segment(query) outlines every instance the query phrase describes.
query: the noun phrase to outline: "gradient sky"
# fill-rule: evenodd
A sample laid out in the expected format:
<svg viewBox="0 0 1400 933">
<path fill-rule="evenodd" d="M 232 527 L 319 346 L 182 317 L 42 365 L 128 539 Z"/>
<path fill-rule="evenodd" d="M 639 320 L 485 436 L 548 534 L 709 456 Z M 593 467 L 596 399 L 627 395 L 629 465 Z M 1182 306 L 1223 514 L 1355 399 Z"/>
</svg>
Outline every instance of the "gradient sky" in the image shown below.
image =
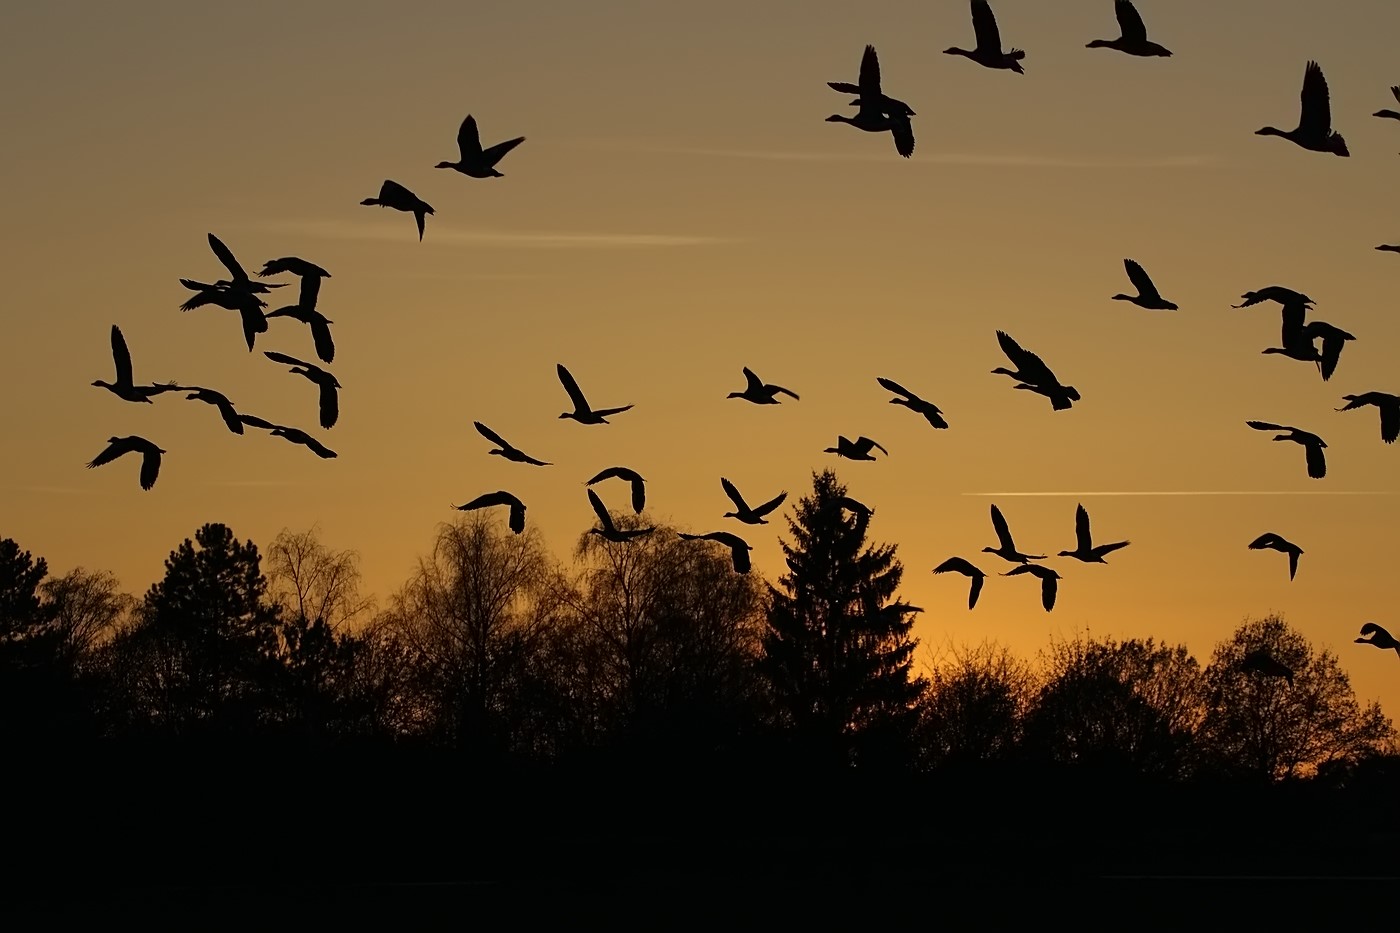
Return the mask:
<svg viewBox="0 0 1400 933">
<path fill-rule="evenodd" d="M 875 511 L 873 539 L 898 543 L 923 660 L 950 646 L 995 638 L 1024 655 L 1078 631 L 1186 642 L 1201 661 L 1245 619 L 1278 610 L 1311 640 L 1338 652 L 1359 696 L 1400 712 L 1400 661 L 1351 640 L 1366 619 L 1399 630 L 1391 537 L 1400 515 L 1400 450 L 1381 444 L 1376 409 L 1337 414 L 1343 394 L 1399 390 L 1399 257 L 1372 248 L 1399 239 L 1400 124 L 1369 115 L 1393 103 L 1400 6 L 1384 1 L 1139 0 L 1151 37 L 1177 54 L 1144 60 L 1084 44 L 1118 35 L 1111 0 L 995 0 L 1005 45 L 1027 49 L 1025 77 L 938 53 L 974 42 L 965 0 L 847 3 L 813 0 L 468 4 L 300 2 L 220 5 L 173 2 L 16 4 L 0 13 L 6 285 L 0 424 L 11 455 L 0 460 L 0 534 L 47 558 L 54 574 L 78 565 L 112 570 L 137 595 L 161 576 L 164 557 L 203 523 L 220 520 L 264 548 L 279 530 L 318 526 L 326 545 L 359 550 L 367 589 L 384 598 L 405 580 L 453 505 L 497 488 L 514 491 L 560 556 L 595 522 L 582 483 L 603 467 L 626 464 L 646 476 L 652 517 L 701 532 L 727 528 L 752 542 L 756 569 L 776 578 L 784 519 L 757 530 L 724 518 L 723 474 L 756 503 L 786 489 L 793 503 L 826 465 Z M 316 388 L 261 356 L 268 349 L 315 359 L 306 328 L 277 319 L 249 355 L 235 314 L 214 308 L 182 313 L 179 279 L 224 277 L 205 240 L 214 231 L 252 272 L 269 258 L 297 254 L 331 270 L 319 306 L 334 322 L 342 416 L 330 432 L 316 428 Z M 987 506 L 1000 505 L 1022 550 L 1043 554 L 1073 547 L 1075 502 L 1089 508 L 1097 539 L 1133 541 L 1105 567 L 1049 560 L 1064 576 L 1054 613 L 1041 610 L 1036 580 L 991 578 L 975 612 L 966 611 L 966 579 L 929 573 L 952 554 L 1001 573 Z M 151 406 L 127 404 L 89 383 L 112 377 L 108 332 L 116 322 L 127 336 L 137 378 L 216 387 L 243 411 L 307 429 L 341 454 L 333 462 L 261 432 L 232 436 L 209 406 L 166 395 Z M 1357 335 L 1328 384 L 1306 364 L 1259 353 L 1280 339 L 1277 306 L 1230 310 L 1243 292 L 1275 283 L 1308 292 L 1320 317 Z M 885 91 L 913 105 L 917 152 L 906 162 L 885 137 L 822 121 L 854 110 L 824 82 L 855 79 L 865 43 L 879 49 Z M 1309 152 L 1253 130 L 1295 126 L 1307 60 L 1323 66 L 1351 159 Z M 1043 357 L 1084 399 L 1064 413 L 999 376 L 998 328 Z M 431 168 L 456 157 L 455 132 L 467 112 L 477 116 L 485 144 L 525 135 L 491 180 Z M 140 490 L 136 457 L 85 471 L 110 435 L 142 434 L 168 450 L 156 488 Z M 1308 480 L 1301 449 L 1245 427 L 1248 418 L 1298 425 L 1328 440 L 1328 478 Z M 420 244 L 409 215 L 359 206 L 391 177 L 436 207 Z M 555 363 L 568 365 L 594 406 L 636 404 L 605 427 L 571 423 Z M 1122 258 L 1137 258 L 1180 313 L 1146 312 L 1108 297 L 1128 288 Z M 947 432 L 888 402 L 875 377 L 889 376 L 944 408 Z M 775 407 L 730 400 L 745 365 L 802 396 Z M 821 452 L 841 434 L 872 436 L 891 451 L 887 462 L 852 463 Z M 554 466 L 539 469 L 490 457 L 473 419 Z M 1306 549 L 1294 583 L 1284 555 L 1245 548 L 1270 530 Z M 613 508 L 626 508 L 625 485 L 599 487 Z"/>
</svg>

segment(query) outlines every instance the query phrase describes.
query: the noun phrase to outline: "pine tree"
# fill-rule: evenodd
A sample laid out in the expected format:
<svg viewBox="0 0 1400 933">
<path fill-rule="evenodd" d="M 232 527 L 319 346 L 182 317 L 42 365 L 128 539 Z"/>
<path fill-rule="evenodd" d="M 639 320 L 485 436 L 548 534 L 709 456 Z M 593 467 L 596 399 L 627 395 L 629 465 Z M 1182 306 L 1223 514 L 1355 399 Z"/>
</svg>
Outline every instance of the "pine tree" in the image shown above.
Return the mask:
<svg viewBox="0 0 1400 933">
<path fill-rule="evenodd" d="M 869 515 L 858 509 L 848 519 L 846 491 L 832 470 L 813 475 L 813 496 L 803 498 L 789 524 L 794 543 L 782 542 L 789 573 L 780 578 L 781 590 L 771 587 L 762 665 L 788 725 L 806 746 L 840 765 L 899 761 L 909 746 L 924 682 L 909 676 L 916 641 L 909 636 L 917 609 L 894 598 L 903 573 L 893 545 L 865 546 Z"/>
</svg>

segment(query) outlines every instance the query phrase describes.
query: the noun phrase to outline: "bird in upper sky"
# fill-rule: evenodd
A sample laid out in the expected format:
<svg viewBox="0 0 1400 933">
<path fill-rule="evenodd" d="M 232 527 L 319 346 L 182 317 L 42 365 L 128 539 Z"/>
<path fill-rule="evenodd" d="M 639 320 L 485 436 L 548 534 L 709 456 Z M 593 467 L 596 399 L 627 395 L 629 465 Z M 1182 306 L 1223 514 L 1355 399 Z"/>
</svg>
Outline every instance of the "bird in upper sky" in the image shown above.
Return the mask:
<svg viewBox="0 0 1400 933">
<path fill-rule="evenodd" d="M 474 421 L 473 423 L 477 431 L 484 437 L 501 448 L 488 451 L 489 454 L 502 456 L 505 460 L 540 466 L 552 465 L 551 463 L 545 462 L 529 456 L 505 441 L 501 436 L 479 421 Z"/>
<path fill-rule="evenodd" d="M 1022 383 L 1015 388 L 1034 391 L 1051 399 L 1053 410 L 1065 410 L 1071 407 L 1072 403 L 1081 399 L 1075 387 L 1062 385 L 1046 364 L 1035 354 L 1025 350 L 1012 338 L 1003 331 L 996 331 L 997 339 L 1003 351 L 1016 367 L 1015 371 L 999 367 L 990 372 L 1007 375 Z"/>
<path fill-rule="evenodd" d="M 1400 245 L 1381 245 L 1374 248 L 1379 251 L 1388 251 L 1400 253 Z"/>
<path fill-rule="evenodd" d="M 954 46 L 944 50 L 945 54 L 962 55 L 986 67 L 996 69 L 1008 69 L 1019 74 L 1025 74 L 1021 61 L 1025 58 L 1025 51 L 1015 48 L 1003 53 L 997 21 L 987 0 L 971 0 L 971 11 L 976 41 L 976 49 L 969 51 Z"/>
<path fill-rule="evenodd" d="M 611 516 L 594 490 L 588 488 L 587 493 L 590 502 L 599 519 L 601 527 L 590 529 L 588 534 L 596 534 L 610 541 L 621 543 L 650 533 L 655 529 L 649 528 L 619 529 L 614 523 Z"/>
<path fill-rule="evenodd" d="M 750 556 L 751 546 L 741 538 L 729 532 L 719 531 L 702 535 L 690 534 L 682 532 L 677 532 L 681 538 L 689 540 L 713 540 L 730 548 L 733 567 L 736 572 L 742 574 L 748 573 L 751 568 L 751 560 Z"/>
<path fill-rule="evenodd" d="M 186 400 L 198 400 L 215 406 L 225 424 L 233 434 L 243 435 L 245 423 L 229 399 L 221 393 L 214 390 L 196 386 L 180 386 L 178 390 L 192 393 L 185 396 Z"/>
<path fill-rule="evenodd" d="M 335 348 L 332 336 L 328 325 L 334 322 L 327 318 L 319 311 L 299 304 L 281 308 L 266 314 L 266 318 L 285 317 L 298 321 L 309 326 L 318 358 L 323 362 L 330 363 L 334 361 Z"/>
<path fill-rule="evenodd" d="M 1381 437 L 1386 444 L 1394 444 L 1400 437 L 1400 396 L 1377 392 L 1368 392 L 1360 394 L 1342 396 L 1347 403 L 1344 407 L 1335 410 L 1341 412 L 1353 410 L 1365 406 L 1372 405 L 1379 409 Z"/>
<path fill-rule="evenodd" d="M 595 410 L 591 408 L 573 376 L 562 364 L 556 364 L 557 375 L 574 405 L 574 411 L 559 414 L 559 419 L 571 419 L 583 424 L 607 424 L 606 417 L 629 410 L 635 406 L 631 404 L 619 407 Z"/>
<path fill-rule="evenodd" d="M 1305 448 L 1308 476 L 1317 480 L 1326 476 L 1326 468 L 1323 450 L 1327 445 L 1319 436 L 1293 427 L 1259 421 L 1246 421 L 1248 426 L 1257 430 L 1268 431 L 1285 431 L 1290 433 L 1274 437 L 1273 441 L 1292 441 L 1300 444 Z"/>
<path fill-rule="evenodd" d="M 861 436 L 854 443 L 843 436 L 838 436 L 838 443 L 836 447 L 825 448 L 823 452 L 834 453 L 840 457 L 855 460 L 873 461 L 877 459 L 871 454 L 872 449 L 879 449 L 888 456 L 888 451 L 877 442 L 867 437 Z"/>
<path fill-rule="evenodd" d="M 451 506 L 456 510 L 467 511 L 496 506 L 505 505 L 510 507 L 509 520 L 509 526 L 514 534 L 520 534 L 524 531 L 525 513 L 526 507 L 520 499 L 505 491 L 497 491 L 481 495 L 467 503 L 459 506 Z"/>
<path fill-rule="evenodd" d="M 1142 266 L 1132 259 L 1124 259 L 1124 265 L 1131 282 L 1138 291 L 1137 295 L 1114 294 L 1111 299 L 1128 301 L 1148 310 L 1162 310 L 1177 311 L 1179 306 L 1163 298 Z"/>
<path fill-rule="evenodd" d="M 335 425 L 338 419 L 338 399 L 337 390 L 342 386 L 332 374 L 315 365 L 275 351 L 266 351 L 265 356 L 274 361 L 286 364 L 292 367 L 288 372 L 302 375 L 319 387 L 319 411 L 321 428 L 330 429 Z"/>
<path fill-rule="evenodd" d="M 505 177 L 494 167 L 510 151 L 526 139 L 522 136 L 483 149 L 480 142 L 477 122 L 470 113 L 461 123 L 457 136 L 459 151 L 459 161 L 455 163 L 446 161 L 439 162 L 435 167 L 453 169 L 467 176 L 477 178 Z"/>
<path fill-rule="evenodd" d="M 128 453 L 137 452 L 142 453 L 142 463 L 139 476 L 140 487 L 144 490 L 150 490 L 156 481 L 161 463 L 161 457 L 166 451 L 143 437 L 135 436 L 118 437 L 114 436 L 109 438 L 108 447 L 85 466 L 90 469 L 105 465 Z"/>
<path fill-rule="evenodd" d="M 435 213 L 432 207 L 415 195 L 405 187 L 391 180 L 385 180 L 377 197 L 364 199 L 360 203 L 364 205 L 376 205 L 414 214 L 421 243 L 424 233 L 426 216 Z"/>
<path fill-rule="evenodd" d="M 253 416 L 240 415 L 240 419 L 246 424 L 267 428 L 272 436 L 282 437 L 292 443 L 306 447 L 319 457 L 325 459 L 335 458 L 339 455 L 302 430 L 292 427 L 271 424 L 260 419 L 249 419 Z"/>
<path fill-rule="evenodd" d="M 1359 637 L 1353 640 L 1357 643 L 1369 644 L 1384 650 L 1394 650 L 1400 656 L 1400 643 L 1384 628 L 1376 623 L 1368 621 L 1360 628 L 1360 634 L 1368 637 Z"/>
<path fill-rule="evenodd" d="M 131 402 L 151 403 L 151 397 L 177 388 L 174 384 L 156 385 L 135 385 L 133 378 L 133 368 L 130 353 L 124 338 L 118 326 L 113 324 L 110 333 L 110 343 L 115 369 L 115 382 L 110 383 L 100 380 L 93 381 L 92 386 L 105 388 L 120 399 Z"/>
<path fill-rule="evenodd" d="M 901 114 L 914 117 L 915 113 L 905 102 L 886 96 L 882 90 L 878 57 L 875 48 L 871 45 L 866 45 L 860 67 L 858 85 L 847 82 L 828 82 L 828 86 L 839 92 L 858 95 L 858 100 L 851 103 L 859 105 L 861 98 L 872 103 L 884 114 Z"/>
<path fill-rule="evenodd" d="M 1313 300 L 1300 292 L 1281 286 L 1272 285 L 1255 291 L 1249 291 L 1242 296 L 1243 302 L 1239 305 L 1231 305 L 1232 308 L 1239 309 L 1251 306 L 1266 301 L 1274 301 L 1284 306 L 1300 304 L 1305 306 L 1314 304 Z"/>
<path fill-rule="evenodd" d="M 1298 546 L 1288 541 L 1278 534 L 1268 532 L 1259 536 L 1248 545 L 1248 549 L 1272 549 L 1289 555 L 1290 580 L 1295 579 L 1299 558 L 1305 552 Z"/>
<path fill-rule="evenodd" d="M 1314 363 L 1321 370 L 1322 355 L 1317 349 L 1313 340 L 1309 337 L 1306 329 L 1305 320 L 1308 309 L 1302 302 L 1284 303 L 1281 310 L 1281 346 L 1262 350 L 1262 354 L 1279 354 L 1295 360 Z"/>
<path fill-rule="evenodd" d="M 867 45 L 862 60 L 858 85 L 841 82 L 827 82 L 835 90 L 860 95 L 851 103 L 859 107 L 855 118 L 833 113 L 825 122 L 844 122 L 864 131 L 880 133 L 890 132 L 898 154 L 906 158 L 911 158 L 915 145 L 911 119 L 914 113 L 906 103 L 886 96 L 881 90 L 878 58 L 873 46 Z"/>
<path fill-rule="evenodd" d="M 1007 522 L 999 508 L 993 503 L 990 508 L 991 519 L 999 542 L 998 548 L 984 547 L 983 552 L 995 554 L 1012 563 L 1026 563 L 1033 560 L 1045 559 L 1046 555 L 1030 555 L 1020 552 L 1016 547 Z"/>
<path fill-rule="evenodd" d="M 1293 684 L 1294 672 L 1291 668 L 1275 659 L 1266 649 L 1256 649 L 1246 654 L 1241 661 L 1240 670 L 1246 672 L 1253 672 L 1270 677 L 1282 677 L 1291 685 Z"/>
<path fill-rule="evenodd" d="M 986 574 L 968 561 L 960 557 L 953 557 L 946 560 L 931 571 L 936 574 L 948 572 L 955 572 L 968 576 L 970 580 L 970 587 L 968 603 L 969 610 L 974 609 L 985 580 Z"/>
<path fill-rule="evenodd" d="M 735 505 L 736 511 L 726 512 L 722 517 L 732 517 L 746 524 L 756 525 L 761 524 L 767 524 L 765 516 L 781 506 L 787 495 L 785 491 L 755 508 L 748 506 L 736 486 L 726 478 L 721 477 L 722 487 L 727 495 Z"/>
<path fill-rule="evenodd" d="M 1314 60 L 1307 63 L 1301 94 L 1301 112 L 1298 128 L 1284 132 L 1269 125 L 1257 131 L 1255 135 L 1269 135 L 1282 137 L 1305 149 L 1346 157 L 1350 155 L 1344 137 L 1332 129 L 1328 86 L 1320 67 Z"/>
<path fill-rule="evenodd" d="M 1115 0 L 1115 11 L 1121 34 L 1119 38 L 1112 40 L 1094 40 L 1087 44 L 1087 48 L 1111 48 L 1131 55 L 1143 57 L 1170 57 L 1173 53 L 1157 43 L 1148 40 L 1146 27 L 1140 15 L 1130 0 Z"/>
<path fill-rule="evenodd" d="M 937 406 L 921 398 L 890 379 L 883 377 L 877 377 L 877 382 L 884 388 L 902 397 L 888 400 L 890 404 L 902 405 L 922 415 L 934 429 L 948 429 L 948 424 Z"/>
<path fill-rule="evenodd" d="M 726 398 L 740 398 L 756 404 L 781 404 L 776 397 L 780 393 L 787 395 L 798 401 L 800 396 L 786 388 L 776 385 L 764 383 L 751 369 L 744 367 L 743 373 L 747 381 L 744 390 L 729 393 Z"/>
<path fill-rule="evenodd" d="M 1014 575 L 1029 573 L 1040 579 L 1043 609 L 1048 612 L 1053 609 L 1056 598 L 1058 581 L 1062 577 L 1055 571 L 1045 566 L 1033 564 L 1025 564 L 1001 575 Z"/>
<path fill-rule="evenodd" d="M 1076 546 L 1074 550 L 1061 551 L 1057 556 L 1074 558 L 1084 562 L 1106 563 L 1103 556 L 1129 545 L 1130 541 L 1125 541 L 1095 546 L 1092 542 L 1089 516 L 1083 505 L 1079 504 L 1076 510 Z"/>
<path fill-rule="evenodd" d="M 1393 110 L 1383 109 L 1374 113 L 1373 116 L 1381 118 L 1400 120 L 1400 113 Z M 1400 85 L 1390 87 L 1391 94 L 1395 97 L 1397 101 L 1400 101 Z"/>
<path fill-rule="evenodd" d="M 622 479 L 630 484 L 631 502 L 635 513 L 639 514 L 645 509 L 645 480 L 639 473 L 626 467 L 617 466 L 602 470 L 585 484 L 591 486 L 610 478 Z"/>
</svg>

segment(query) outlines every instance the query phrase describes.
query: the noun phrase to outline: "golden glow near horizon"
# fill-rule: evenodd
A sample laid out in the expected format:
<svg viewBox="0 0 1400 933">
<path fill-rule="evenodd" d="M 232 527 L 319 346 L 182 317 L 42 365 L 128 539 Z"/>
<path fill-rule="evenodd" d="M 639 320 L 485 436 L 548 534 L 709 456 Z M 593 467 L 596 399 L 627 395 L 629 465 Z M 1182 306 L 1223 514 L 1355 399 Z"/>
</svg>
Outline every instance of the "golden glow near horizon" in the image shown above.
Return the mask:
<svg viewBox="0 0 1400 933">
<path fill-rule="evenodd" d="M 874 509 L 872 540 L 898 543 L 923 661 L 951 645 L 998 639 L 1023 655 L 1079 630 L 1186 643 L 1202 663 L 1245 617 L 1280 611 L 1315 644 L 1336 650 L 1360 697 L 1400 710 L 1400 668 L 1392 654 L 1350 643 L 1366 619 L 1398 630 L 1389 533 L 1400 517 L 1400 450 L 1381 443 L 1375 409 L 1336 414 L 1345 393 L 1398 392 L 1400 258 L 1372 248 L 1400 238 L 1394 205 L 1400 124 L 1370 116 L 1392 102 L 1400 8 L 1389 2 L 1139 0 L 1150 34 L 1176 56 L 1143 60 L 1084 44 L 1118 35 L 1110 0 L 995 0 L 1004 43 L 1027 49 L 1024 77 L 939 53 L 973 41 L 966 2 L 639 4 L 249 3 L 227 9 L 180 3 L 30 5 L 0 13 L 7 98 L 5 252 L 3 534 L 64 572 L 76 565 L 113 570 L 136 595 L 161 576 L 164 557 L 203 523 L 220 520 L 264 549 L 279 530 L 318 526 L 327 545 L 361 552 L 366 588 L 384 599 L 405 580 L 453 505 L 498 488 L 515 492 L 562 559 L 594 520 L 582 483 L 605 466 L 627 465 L 647 477 L 650 517 L 701 532 L 730 529 L 753 543 L 755 570 L 777 579 L 787 515 L 824 465 Z M 333 322 L 342 416 L 332 431 L 316 428 L 316 387 L 261 356 L 264 349 L 314 359 L 305 326 L 277 319 L 249 355 L 234 313 L 208 308 L 181 314 L 181 278 L 223 277 L 204 237 L 212 230 L 249 266 L 295 254 L 329 269 L 318 306 Z M 1100 541 L 1132 540 L 1103 567 L 1051 558 L 1063 577 L 1054 613 L 1041 610 L 1037 581 L 993 576 L 970 613 L 965 579 L 929 573 L 953 554 L 1002 574 L 987 507 L 998 503 L 1023 551 L 1052 554 L 1073 547 L 1076 502 L 1084 502 Z M 332 462 L 260 432 L 232 436 L 209 406 L 170 395 L 136 406 L 89 385 L 111 376 L 108 330 L 123 328 L 139 382 L 177 380 L 223 390 L 242 411 L 304 428 L 340 453 Z M 1320 317 L 1357 335 L 1327 384 L 1310 365 L 1259 353 L 1280 339 L 1277 306 L 1230 310 L 1244 291 L 1275 283 L 1308 292 Z M 914 106 L 915 155 L 901 160 L 888 139 L 822 120 L 849 107 L 825 82 L 854 79 L 865 43 L 878 47 L 886 91 Z M 1311 153 L 1254 129 L 1295 126 L 1306 61 L 1323 66 L 1351 159 Z M 998 328 L 1044 359 L 1084 400 L 1064 413 L 988 371 L 1003 364 Z M 491 180 L 431 168 L 456 157 L 455 130 L 472 112 L 486 144 L 525 135 Z M 156 488 L 140 491 L 131 459 L 85 471 L 111 435 L 141 434 L 168 450 Z M 1298 425 L 1327 439 L 1328 477 L 1308 480 L 1301 449 L 1245 427 L 1248 418 Z M 420 244 L 410 215 L 359 206 L 388 178 L 404 184 L 437 209 Z M 569 404 L 553 370 L 564 362 L 595 406 L 636 404 L 601 427 L 558 419 Z M 1180 312 L 1147 312 L 1109 297 L 1128 288 L 1123 258 L 1138 259 Z M 722 475 L 756 503 L 786 489 L 790 502 L 757 530 L 726 519 Z M 802 397 L 763 407 L 732 399 L 745 365 Z M 885 375 L 943 408 L 951 429 L 936 432 L 875 383 Z M 891 456 L 855 464 L 820 452 L 840 435 L 876 438 Z M 490 457 L 473 419 L 554 466 L 538 468 Z M 1295 582 L 1282 555 L 1245 548 L 1268 530 L 1305 548 Z"/>
</svg>

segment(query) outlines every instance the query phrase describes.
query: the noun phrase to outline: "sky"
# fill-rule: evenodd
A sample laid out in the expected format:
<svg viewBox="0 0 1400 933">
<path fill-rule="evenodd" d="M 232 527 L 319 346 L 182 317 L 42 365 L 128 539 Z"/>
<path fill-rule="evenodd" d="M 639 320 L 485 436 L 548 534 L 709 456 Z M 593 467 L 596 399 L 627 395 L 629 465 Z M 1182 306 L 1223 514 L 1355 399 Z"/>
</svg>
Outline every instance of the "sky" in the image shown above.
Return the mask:
<svg viewBox="0 0 1400 933">
<path fill-rule="evenodd" d="M 1176 54 L 1149 60 L 1084 45 L 1118 35 L 1111 0 L 996 0 L 1004 45 L 1026 49 L 1024 76 L 939 53 L 974 43 L 967 2 L 802 0 L 468 4 L 339 2 L 13 4 L 0 13 L 6 303 L 1 351 L 0 531 L 63 573 L 77 566 L 110 570 L 136 595 L 160 578 L 167 554 L 205 522 L 223 522 L 264 548 L 280 530 L 316 527 L 327 546 L 359 551 L 365 586 L 384 605 L 457 505 L 487 491 L 512 490 L 561 558 L 595 521 L 583 483 L 605 466 L 630 466 L 647 478 L 650 517 L 698 532 L 733 530 L 752 543 L 755 570 L 776 579 L 791 508 L 826 466 L 874 511 L 872 541 L 897 543 L 923 664 L 951 647 L 995 639 L 1024 656 L 1078 632 L 1186 643 L 1201 661 L 1244 620 L 1275 612 L 1342 660 L 1358 695 L 1400 715 L 1400 659 L 1352 640 L 1367 619 L 1400 631 L 1390 539 L 1400 517 L 1400 447 L 1381 443 L 1376 409 L 1337 414 L 1345 393 L 1399 392 L 1398 256 L 1373 249 L 1399 240 L 1400 123 L 1370 116 L 1393 101 L 1400 7 L 1388 1 L 1138 0 L 1151 37 Z M 330 431 L 316 427 L 316 387 L 262 356 L 267 349 L 315 360 L 306 327 L 276 319 L 250 355 L 232 311 L 177 309 L 189 295 L 177 280 L 225 277 L 205 238 L 215 232 L 252 272 L 272 257 L 301 256 L 330 270 L 318 306 L 333 322 L 342 415 Z M 929 572 L 954 554 L 1001 574 L 988 506 L 1000 506 L 1021 549 L 1041 555 L 1073 547 L 1076 503 L 1085 503 L 1098 541 L 1131 540 L 1103 566 L 1050 558 L 1063 578 L 1055 611 L 1043 612 L 1035 579 L 993 577 L 970 613 L 965 578 Z M 229 434 L 212 407 L 168 394 L 149 406 L 126 403 L 90 383 L 112 378 L 109 328 L 122 327 L 139 382 L 173 380 L 222 390 L 242 411 L 306 429 L 340 454 L 332 461 L 264 433 Z M 1231 310 L 1243 292 L 1276 283 L 1307 292 L 1321 318 L 1354 333 L 1330 382 L 1311 365 L 1259 352 L 1280 340 L 1277 305 Z M 825 82 L 855 80 L 865 44 L 878 48 L 886 92 L 912 105 L 916 152 L 900 159 L 889 138 L 823 119 L 855 110 Z M 1307 61 L 1322 65 L 1351 158 L 1312 152 L 1254 130 L 1295 127 Z M 1065 412 L 989 371 L 1004 364 L 997 329 L 1041 356 L 1083 399 Z M 489 180 L 432 168 L 456 157 L 455 134 L 469 112 L 487 144 L 525 135 Z M 113 434 L 147 436 L 167 451 L 155 488 L 140 490 L 136 456 L 84 470 Z M 1328 477 L 1308 479 L 1302 449 L 1245 427 L 1249 418 L 1299 426 L 1327 440 Z M 435 206 L 420 244 L 410 215 L 359 205 L 391 178 Z M 1129 288 L 1122 259 L 1137 259 L 1180 312 L 1149 312 L 1109 297 Z M 567 365 L 594 406 L 636 405 L 604 426 L 574 424 L 554 365 Z M 789 501 L 767 527 L 725 520 L 724 475 L 754 504 L 787 490 Z M 884 375 L 942 407 L 951 428 L 937 432 L 875 383 Z M 734 400 L 744 366 L 801 396 L 771 407 Z M 840 436 L 871 436 L 890 451 L 875 462 L 849 462 L 821 452 Z M 539 468 L 491 457 L 474 419 L 553 466 Z M 1245 547 L 1269 530 L 1305 549 L 1294 582 L 1283 554 Z M 598 487 L 614 510 L 628 508 L 625 483 Z"/>
</svg>

